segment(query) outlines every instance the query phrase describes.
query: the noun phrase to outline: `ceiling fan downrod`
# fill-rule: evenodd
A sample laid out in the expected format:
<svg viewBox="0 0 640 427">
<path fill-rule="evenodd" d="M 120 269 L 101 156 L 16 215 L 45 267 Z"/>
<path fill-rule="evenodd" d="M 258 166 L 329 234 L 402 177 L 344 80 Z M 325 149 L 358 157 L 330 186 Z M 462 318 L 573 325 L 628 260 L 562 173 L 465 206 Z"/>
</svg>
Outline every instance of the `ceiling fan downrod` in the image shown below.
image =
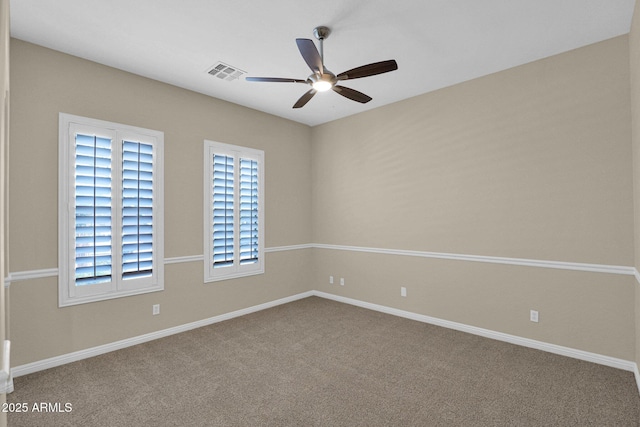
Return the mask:
<svg viewBox="0 0 640 427">
<path fill-rule="evenodd" d="M 329 28 L 325 26 L 319 26 L 315 28 L 314 27 L 313 33 L 316 39 L 318 39 L 320 43 L 320 47 L 319 52 L 323 66 L 324 64 L 324 58 L 323 43 L 324 39 L 328 38 L 331 32 Z"/>
</svg>

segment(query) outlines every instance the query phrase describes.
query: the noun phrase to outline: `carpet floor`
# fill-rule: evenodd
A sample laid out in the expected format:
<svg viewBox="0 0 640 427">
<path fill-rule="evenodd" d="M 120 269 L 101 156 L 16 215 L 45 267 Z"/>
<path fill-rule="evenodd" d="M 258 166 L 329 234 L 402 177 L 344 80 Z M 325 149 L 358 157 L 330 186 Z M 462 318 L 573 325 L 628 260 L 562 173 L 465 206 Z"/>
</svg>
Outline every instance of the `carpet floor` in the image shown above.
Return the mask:
<svg viewBox="0 0 640 427">
<path fill-rule="evenodd" d="M 638 426 L 640 418 L 640 400 L 633 373 L 455 331 L 315 297 L 311 297 L 249 315 L 14 379 L 15 392 L 7 396 L 7 402 L 26 406 L 28 412 L 7 414 L 10 426 L 338 426 Z M 34 410 L 42 401 L 50 412 Z"/>
</svg>

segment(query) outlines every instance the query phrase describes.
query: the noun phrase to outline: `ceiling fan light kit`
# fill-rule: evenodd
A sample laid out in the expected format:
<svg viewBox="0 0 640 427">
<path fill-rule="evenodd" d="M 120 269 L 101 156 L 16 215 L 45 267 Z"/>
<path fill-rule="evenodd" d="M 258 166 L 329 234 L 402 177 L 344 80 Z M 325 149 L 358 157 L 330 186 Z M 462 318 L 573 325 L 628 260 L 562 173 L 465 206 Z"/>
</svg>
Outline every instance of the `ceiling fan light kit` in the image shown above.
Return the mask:
<svg viewBox="0 0 640 427">
<path fill-rule="evenodd" d="M 321 75 L 313 74 L 307 78 L 312 82 L 311 84 L 314 89 L 319 92 L 329 91 L 334 86 L 337 81 L 336 77 L 331 73 L 327 70 L 325 70 L 325 73 Z"/>
<path fill-rule="evenodd" d="M 263 77 L 246 77 L 246 81 L 263 82 L 294 83 L 304 83 L 310 85 L 311 89 L 307 92 L 294 104 L 293 108 L 301 108 L 318 92 L 323 92 L 331 90 L 351 100 L 362 103 L 370 102 L 372 98 L 356 90 L 336 84 L 341 81 L 366 77 L 397 70 L 397 64 L 395 60 L 382 61 L 361 66 L 336 75 L 325 68 L 323 43 L 330 33 L 330 28 L 320 25 L 313 30 L 313 34 L 320 44 L 320 52 L 316 47 L 315 43 L 309 39 L 296 39 L 296 43 L 303 58 L 313 73 L 308 76 L 306 80 L 287 78 Z"/>
</svg>

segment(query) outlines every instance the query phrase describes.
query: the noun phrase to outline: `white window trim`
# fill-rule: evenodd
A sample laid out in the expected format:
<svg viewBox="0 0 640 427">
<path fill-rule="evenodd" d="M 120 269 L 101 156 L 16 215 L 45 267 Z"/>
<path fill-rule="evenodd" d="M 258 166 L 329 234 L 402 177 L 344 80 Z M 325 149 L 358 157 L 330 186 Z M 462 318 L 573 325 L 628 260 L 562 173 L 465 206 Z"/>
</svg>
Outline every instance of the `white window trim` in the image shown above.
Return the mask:
<svg viewBox="0 0 640 427">
<path fill-rule="evenodd" d="M 59 113 L 59 201 L 58 212 L 59 248 L 58 252 L 59 262 L 59 307 L 81 304 L 164 290 L 164 132 L 95 119 Z M 119 194 L 112 194 L 112 205 L 113 251 L 112 256 L 113 280 L 103 285 L 90 285 L 80 288 L 75 285 L 74 229 L 75 225 L 74 200 L 75 130 L 83 130 L 111 136 L 115 144 L 112 150 L 114 154 L 112 169 L 113 182 L 121 181 L 121 166 L 119 162 L 121 150 L 120 142 L 126 138 L 153 144 L 153 191 L 154 197 L 153 230 L 153 275 L 146 278 L 121 280 L 120 275 L 120 240 L 121 218 L 117 213 L 121 203 Z"/>
<path fill-rule="evenodd" d="M 263 274 L 265 269 L 264 232 L 265 228 L 264 215 L 264 151 L 236 145 L 222 143 L 208 140 L 204 140 L 204 186 L 204 216 L 204 279 L 206 283 L 254 275 Z M 233 156 L 237 161 L 240 157 L 257 161 L 258 167 L 258 263 L 246 265 L 240 265 L 235 258 L 234 267 L 214 269 L 211 261 L 213 257 L 213 242 L 211 237 L 213 232 L 213 213 L 211 207 L 213 203 L 212 179 L 213 173 L 213 165 L 212 158 L 214 153 L 222 155 Z M 233 209 L 237 219 L 240 209 Z M 236 228 L 233 233 L 237 233 L 237 226 L 240 222 L 235 220 Z M 237 188 L 239 180 L 234 178 L 234 182 Z M 233 192 L 237 199 L 238 191 Z M 238 206 L 236 199 L 233 205 Z M 239 242 L 239 238 L 234 241 Z"/>
</svg>

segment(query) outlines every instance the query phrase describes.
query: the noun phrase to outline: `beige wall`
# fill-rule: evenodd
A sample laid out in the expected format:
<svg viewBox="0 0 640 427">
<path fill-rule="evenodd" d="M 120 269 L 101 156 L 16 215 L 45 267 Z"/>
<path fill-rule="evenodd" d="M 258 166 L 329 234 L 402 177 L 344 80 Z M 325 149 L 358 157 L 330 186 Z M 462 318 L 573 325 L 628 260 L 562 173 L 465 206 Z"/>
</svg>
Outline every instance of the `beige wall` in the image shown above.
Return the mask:
<svg viewBox="0 0 640 427">
<path fill-rule="evenodd" d="M 314 243 L 501 257 L 628 266 L 633 265 L 633 212 L 629 93 L 628 38 L 623 36 L 313 128 L 313 237 Z M 552 269 L 315 249 L 315 289 L 533 339 L 630 360 L 634 359 L 634 288 L 632 276 Z M 347 279 L 344 287 L 328 284 L 329 274 Z M 539 310 L 540 323 L 529 322 L 529 309 Z M 408 298 L 400 298 L 400 286 L 407 286 Z"/>
<path fill-rule="evenodd" d="M 640 1 L 636 1 L 629 40 L 631 89 L 632 133 L 634 183 L 635 227 L 635 259 L 634 264 L 636 269 L 640 269 L 640 153 Z M 640 285 L 636 283 L 635 307 L 636 317 L 635 321 L 636 333 L 635 337 L 636 341 L 636 357 L 635 362 L 640 364 Z"/>
<path fill-rule="evenodd" d="M 258 148 L 265 150 L 265 245 L 271 247 L 310 243 L 310 219 L 310 129 L 306 126 L 13 39 L 11 48 L 12 96 L 12 133 L 10 191 L 10 250 L 9 269 L 11 273 L 57 268 L 57 189 L 58 113 L 62 112 L 165 131 L 165 258 L 203 255 L 203 183 L 202 156 L 204 139 Z M 11 283 L 12 335 L 14 342 L 14 366 L 179 325 L 296 294 L 310 289 L 305 269 L 309 262 L 310 250 L 267 253 L 266 273 L 261 276 L 203 285 L 203 262 L 168 264 L 165 268 L 165 291 L 132 297 L 59 309 L 57 305 L 57 277 L 51 277 Z M 151 316 L 151 305 L 161 303 L 161 316 Z"/>
</svg>

